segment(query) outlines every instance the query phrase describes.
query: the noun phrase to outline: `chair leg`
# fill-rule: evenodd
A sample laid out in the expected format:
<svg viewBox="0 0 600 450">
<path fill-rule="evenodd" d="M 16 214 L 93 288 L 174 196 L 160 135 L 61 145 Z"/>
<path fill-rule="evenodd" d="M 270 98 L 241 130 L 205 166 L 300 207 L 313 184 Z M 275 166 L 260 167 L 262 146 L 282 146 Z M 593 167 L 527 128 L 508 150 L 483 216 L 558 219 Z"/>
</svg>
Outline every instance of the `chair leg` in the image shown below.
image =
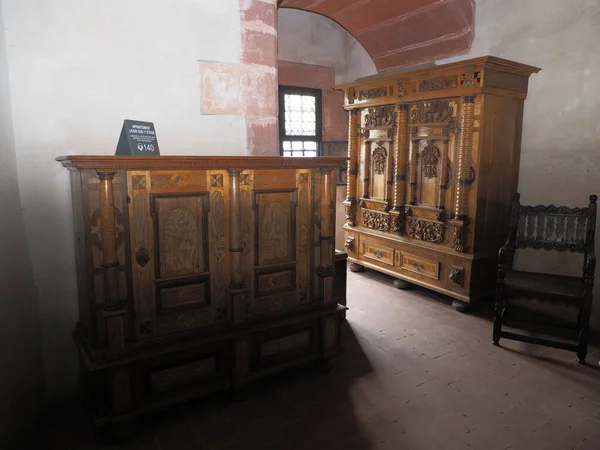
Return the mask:
<svg viewBox="0 0 600 450">
<path fill-rule="evenodd" d="M 499 297 L 497 296 L 495 306 L 495 317 L 493 323 L 493 344 L 498 347 L 501 333 L 503 307 L 503 303 Z"/>
<path fill-rule="evenodd" d="M 577 361 L 581 364 L 585 364 L 587 354 L 587 350 L 589 337 L 589 325 L 591 304 L 591 300 L 584 300 L 584 305 L 580 311 L 578 320 L 579 332 L 578 340 Z"/>
</svg>

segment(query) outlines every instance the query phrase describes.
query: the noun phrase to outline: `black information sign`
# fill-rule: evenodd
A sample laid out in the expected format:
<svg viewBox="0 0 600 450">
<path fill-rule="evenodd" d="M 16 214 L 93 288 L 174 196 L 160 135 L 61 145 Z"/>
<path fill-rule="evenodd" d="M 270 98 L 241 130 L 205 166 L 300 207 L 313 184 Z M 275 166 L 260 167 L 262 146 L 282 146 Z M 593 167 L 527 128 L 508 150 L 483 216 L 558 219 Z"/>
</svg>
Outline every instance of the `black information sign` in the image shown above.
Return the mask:
<svg viewBox="0 0 600 450">
<path fill-rule="evenodd" d="M 159 148 L 153 123 L 149 122 L 136 121 L 132 120 L 124 120 L 124 121 L 115 155 L 126 156 L 160 156 Z"/>
</svg>

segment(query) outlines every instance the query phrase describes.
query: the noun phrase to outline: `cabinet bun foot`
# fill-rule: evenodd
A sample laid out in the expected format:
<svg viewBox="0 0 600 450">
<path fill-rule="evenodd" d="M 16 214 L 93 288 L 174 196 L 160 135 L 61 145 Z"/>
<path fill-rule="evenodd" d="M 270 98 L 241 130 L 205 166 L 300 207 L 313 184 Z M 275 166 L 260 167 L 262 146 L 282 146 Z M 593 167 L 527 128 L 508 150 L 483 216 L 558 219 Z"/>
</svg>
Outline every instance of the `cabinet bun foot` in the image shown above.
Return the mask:
<svg viewBox="0 0 600 450">
<path fill-rule="evenodd" d="M 364 266 L 355 263 L 351 263 L 350 266 L 350 270 L 353 272 L 364 272 L 365 270 Z"/>
<path fill-rule="evenodd" d="M 454 300 L 452 303 L 452 307 L 456 310 L 460 312 L 465 313 L 469 312 L 472 308 L 472 304 L 468 303 L 458 300 Z"/>
<path fill-rule="evenodd" d="M 393 286 L 398 289 L 403 289 L 401 290 L 409 289 L 412 287 L 411 283 L 399 279 L 395 279 L 393 283 Z"/>
</svg>

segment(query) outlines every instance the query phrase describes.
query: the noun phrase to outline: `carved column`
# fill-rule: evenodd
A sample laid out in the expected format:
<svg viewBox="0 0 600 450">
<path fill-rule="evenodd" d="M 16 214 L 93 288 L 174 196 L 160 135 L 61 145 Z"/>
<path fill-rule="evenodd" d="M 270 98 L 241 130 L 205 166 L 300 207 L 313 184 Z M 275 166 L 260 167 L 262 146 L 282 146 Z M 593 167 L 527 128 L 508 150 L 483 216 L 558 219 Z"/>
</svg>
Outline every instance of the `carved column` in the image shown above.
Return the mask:
<svg viewBox="0 0 600 450">
<path fill-rule="evenodd" d="M 358 110 L 355 109 L 350 111 L 349 118 L 348 166 L 347 179 L 347 195 L 344 204 L 346 225 L 355 226 L 356 222 L 357 181 L 358 167 L 359 124 L 359 117 Z"/>
<path fill-rule="evenodd" d="M 410 152 L 410 173 L 408 195 L 408 203 L 415 206 L 416 202 L 417 171 L 418 167 L 417 159 L 418 155 L 418 149 L 420 140 L 413 138 L 411 147 Z"/>
<path fill-rule="evenodd" d="M 369 186 L 370 178 L 371 147 L 372 145 L 371 141 L 366 141 L 364 146 L 363 165 L 363 177 L 362 182 L 363 180 L 362 198 L 370 198 Z"/>
<path fill-rule="evenodd" d="M 242 260 L 241 223 L 240 182 L 240 176 L 241 170 L 235 169 L 228 169 L 229 179 L 229 241 L 230 263 L 231 276 L 228 290 L 231 296 L 232 302 L 234 323 L 238 325 L 246 321 L 246 289 L 243 281 Z"/>
<path fill-rule="evenodd" d="M 406 189 L 406 163 L 409 145 L 408 126 L 408 104 L 396 105 L 396 117 L 397 121 L 395 145 L 395 153 L 394 157 L 395 161 L 394 173 L 393 202 L 393 210 L 400 210 L 405 201 Z"/>
<path fill-rule="evenodd" d="M 320 292 L 325 305 L 335 304 L 332 290 L 333 286 L 334 270 L 334 219 L 332 201 L 333 201 L 332 176 L 332 168 L 321 169 L 322 178 L 321 183 L 320 227 L 320 265 L 317 269 L 317 274 L 320 278 Z"/>
<path fill-rule="evenodd" d="M 116 172 L 97 172 L 100 182 L 100 226 L 101 230 L 102 266 L 104 273 L 104 303 L 102 307 L 101 314 L 105 321 L 106 325 L 109 354 L 113 355 L 122 351 L 125 344 L 125 328 L 127 324 L 125 317 L 128 311 L 119 300 L 118 277 L 118 269 L 120 265 L 117 254 L 116 227 L 115 219 L 113 181 Z"/>
<path fill-rule="evenodd" d="M 438 199 L 437 203 L 437 207 L 440 211 L 445 209 L 445 200 L 447 187 L 448 169 L 448 153 L 449 139 L 446 137 L 443 142 L 442 154 L 441 163 L 442 164 L 440 173 Z"/>
<path fill-rule="evenodd" d="M 473 140 L 474 108 L 475 95 L 468 95 L 463 97 L 461 108 L 461 133 L 458 164 L 458 173 L 456 197 L 455 210 L 455 219 L 464 220 L 468 218 L 468 197 L 471 181 L 470 171 L 471 169 L 471 159 Z"/>
</svg>

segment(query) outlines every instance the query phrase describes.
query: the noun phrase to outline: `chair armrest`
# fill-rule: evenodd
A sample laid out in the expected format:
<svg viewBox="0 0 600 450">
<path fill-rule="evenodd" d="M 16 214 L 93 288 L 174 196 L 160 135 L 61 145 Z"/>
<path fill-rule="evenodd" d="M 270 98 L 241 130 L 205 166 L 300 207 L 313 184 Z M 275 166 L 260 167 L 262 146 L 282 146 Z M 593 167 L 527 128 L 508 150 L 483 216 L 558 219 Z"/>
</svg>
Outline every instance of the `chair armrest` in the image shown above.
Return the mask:
<svg viewBox="0 0 600 450">
<path fill-rule="evenodd" d="M 505 273 L 512 270 L 515 250 L 514 244 L 507 242 L 508 243 L 500 248 L 498 256 L 498 279 L 503 281 Z"/>
</svg>

